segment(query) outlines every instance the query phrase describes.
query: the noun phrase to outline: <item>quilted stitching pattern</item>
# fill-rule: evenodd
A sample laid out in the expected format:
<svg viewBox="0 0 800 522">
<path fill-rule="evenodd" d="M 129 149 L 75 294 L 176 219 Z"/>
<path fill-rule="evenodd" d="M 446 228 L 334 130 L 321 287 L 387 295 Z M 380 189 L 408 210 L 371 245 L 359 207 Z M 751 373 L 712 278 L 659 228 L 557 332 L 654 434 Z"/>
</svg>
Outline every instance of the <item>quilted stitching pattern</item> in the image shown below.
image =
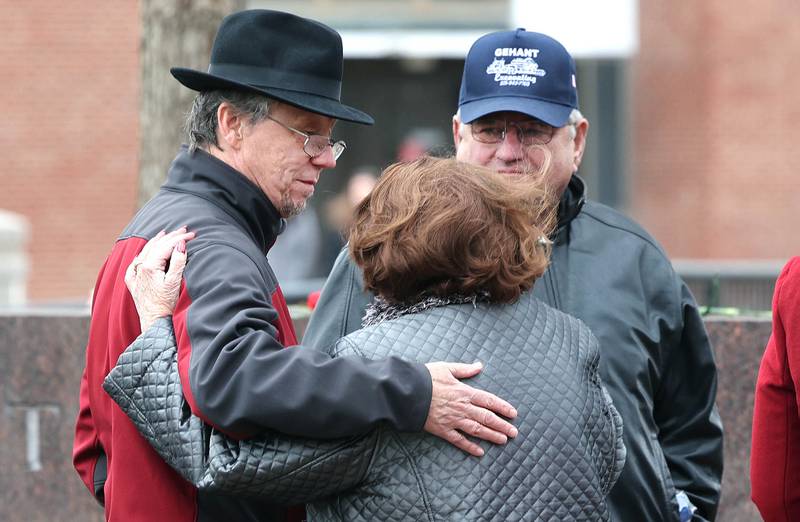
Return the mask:
<svg viewBox="0 0 800 522">
<path fill-rule="evenodd" d="M 338 515 L 345 520 L 488 520 L 591 521 L 609 519 L 605 497 L 622 469 L 625 457 L 621 420 L 600 381 L 598 343 L 583 323 L 552 309 L 530 296 L 525 296 L 512 307 L 485 305 L 452 305 L 406 316 L 355 332 L 336 344 L 337 355 L 356 354 L 379 358 L 393 355 L 422 362 L 437 360 L 483 361 L 486 369 L 474 381 L 474 385 L 502 396 L 517 407 L 519 436 L 504 447 L 486 447 L 486 455 L 480 459 L 470 457 L 437 438 L 422 434 L 394 434 L 383 439 L 364 484 L 336 499 Z M 309 520 L 335 520 L 328 504 L 309 506 Z"/>
<path fill-rule="evenodd" d="M 470 457 L 441 440 L 425 434 L 401 434 L 382 428 L 364 437 L 333 441 L 304 440 L 269 432 L 249 441 L 232 441 L 190 415 L 182 397 L 170 321 L 161 321 L 125 351 L 103 385 L 165 460 L 201 489 L 260 496 L 276 502 L 295 503 L 324 499 L 308 505 L 309 520 L 427 520 L 505 521 L 509 520 L 592 521 L 609 519 L 605 496 L 620 473 L 625 459 L 621 420 L 598 376 L 598 343 L 583 323 L 552 309 L 527 294 L 513 306 L 452 305 L 406 316 L 355 332 L 336 344 L 336 355 L 357 354 L 377 358 L 393 355 L 422 362 L 437 360 L 483 361 L 486 369 L 470 383 L 506 398 L 518 408 L 519 436 L 504 447 L 484 445 L 487 454 L 481 459 Z"/>
<path fill-rule="evenodd" d="M 177 351 L 170 319 L 161 319 L 123 352 L 114 368 L 105 379 L 104 389 L 133 421 L 139 431 L 165 461 L 201 490 L 225 492 L 268 499 L 276 503 L 295 504 L 307 502 L 353 486 L 364 476 L 374 450 L 378 434 L 335 440 L 307 440 L 266 431 L 250 441 L 236 441 L 228 438 L 191 414 L 183 398 L 177 366 Z"/>
</svg>

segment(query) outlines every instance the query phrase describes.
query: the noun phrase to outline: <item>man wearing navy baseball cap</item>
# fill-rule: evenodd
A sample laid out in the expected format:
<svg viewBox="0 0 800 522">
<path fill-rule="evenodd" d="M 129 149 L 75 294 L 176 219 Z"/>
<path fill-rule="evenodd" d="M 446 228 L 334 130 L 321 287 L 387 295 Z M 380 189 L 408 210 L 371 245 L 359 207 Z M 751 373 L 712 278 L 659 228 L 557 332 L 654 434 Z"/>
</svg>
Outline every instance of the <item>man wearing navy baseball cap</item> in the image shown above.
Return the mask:
<svg viewBox="0 0 800 522">
<path fill-rule="evenodd" d="M 513 175 L 542 173 L 560 200 L 550 268 L 532 290 L 545 302 L 584 321 L 599 339 L 602 353 L 601 374 L 623 419 L 627 462 L 608 499 L 613 521 L 672 520 L 714 520 L 719 499 L 722 468 L 722 426 L 715 406 L 717 375 L 713 352 L 694 299 L 657 242 L 635 222 L 613 209 L 587 199 L 583 180 L 577 174 L 585 147 L 589 124 L 579 111 L 575 62 L 563 45 L 545 34 L 520 29 L 490 33 L 476 40 L 466 57 L 458 107 L 452 123 L 457 159 Z M 359 272 L 344 249 L 332 270 L 303 341 L 324 346 L 358 327 L 363 311 L 371 298 L 363 292 Z"/>
<path fill-rule="evenodd" d="M 565 48 L 557 41 L 545 35 L 518 29 L 485 35 L 475 42 L 469 52 L 465 64 L 459 98 L 459 110 L 453 121 L 453 130 L 458 160 L 487 166 L 504 173 L 522 173 L 541 169 L 547 157 L 549 163 L 548 178 L 554 189 L 560 192 L 564 190 L 580 163 L 585 144 L 589 121 L 579 116 L 575 62 Z"/>
</svg>

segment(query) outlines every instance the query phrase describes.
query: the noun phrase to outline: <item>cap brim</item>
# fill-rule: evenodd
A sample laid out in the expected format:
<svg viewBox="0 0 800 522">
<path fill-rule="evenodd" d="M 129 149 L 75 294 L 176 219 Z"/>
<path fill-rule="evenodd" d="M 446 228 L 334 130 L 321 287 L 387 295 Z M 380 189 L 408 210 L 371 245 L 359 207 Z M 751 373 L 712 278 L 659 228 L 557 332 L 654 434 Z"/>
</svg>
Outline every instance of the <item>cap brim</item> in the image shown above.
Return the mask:
<svg viewBox="0 0 800 522">
<path fill-rule="evenodd" d="M 175 67 L 170 69 L 171 74 L 182 84 L 188 88 L 197 91 L 231 89 L 257 93 L 279 100 L 309 111 L 340 120 L 369 125 L 374 124 L 374 119 L 369 115 L 359 110 L 341 103 L 333 99 L 312 94 L 269 87 L 261 87 L 238 82 L 196 70 Z"/>
<path fill-rule="evenodd" d="M 477 119 L 491 113 L 509 111 L 522 113 L 545 122 L 555 127 L 563 127 L 567 122 L 574 107 L 525 97 L 505 96 L 507 97 L 494 97 L 466 102 L 459 106 L 461 122 L 468 124 Z"/>
</svg>

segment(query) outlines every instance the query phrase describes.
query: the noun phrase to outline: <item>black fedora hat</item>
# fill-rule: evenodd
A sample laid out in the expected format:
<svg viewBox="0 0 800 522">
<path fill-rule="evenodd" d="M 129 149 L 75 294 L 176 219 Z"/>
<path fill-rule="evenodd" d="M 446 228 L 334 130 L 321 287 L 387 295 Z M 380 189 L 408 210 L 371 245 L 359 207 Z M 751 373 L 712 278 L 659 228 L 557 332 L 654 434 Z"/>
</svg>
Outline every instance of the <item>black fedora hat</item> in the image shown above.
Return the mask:
<svg viewBox="0 0 800 522">
<path fill-rule="evenodd" d="M 371 125 L 375 121 L 368 114 L 340 103 L 343 59 L 341 37 L 336 31 L 321 23 L 287 13 L 269 10 L 248 10 L 229 15 L 222 22 L 213 44 L 208 72 L 176 67 L 170 69 L 173 76 L 186 87 L 198 91 L 230 89 L 260 93 L 310 111 L 341 120 Z"/>
</svg>

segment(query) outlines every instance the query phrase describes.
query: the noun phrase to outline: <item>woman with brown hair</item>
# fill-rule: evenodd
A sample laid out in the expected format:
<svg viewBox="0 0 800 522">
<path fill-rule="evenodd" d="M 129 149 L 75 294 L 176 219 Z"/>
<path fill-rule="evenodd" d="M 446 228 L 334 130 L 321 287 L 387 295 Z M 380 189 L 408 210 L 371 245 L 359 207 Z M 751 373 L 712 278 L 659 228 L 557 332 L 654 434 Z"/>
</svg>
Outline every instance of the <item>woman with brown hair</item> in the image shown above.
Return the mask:
<svg viewBox="0 0 800 522">
<path fill-rule="evenodd" d="M 398 163 L 387 168 L 375 189 L 356 209 L 349 236 L 350 253 L 363 271 L 366 287 L 389 302 L 397 304 L 419 303 L 421 299 L 432 297 L 453 299 L 454 295 L 499 303 L 513 303 L 523 291 L 528 290 L 547 267 L 549 250 L 546 238 L 553 221 L 552 204 L 543 184 L 536 178 L 509 178 L 480 167 L 449 159 L 422 158 L 410 163 Z"/>
<path fill-rule="evenodd" d="M 155 345 L 169 338 L 169 320 L 161 318 L 125 352 L 107 388 L 165 460 L 200 488 L 229 493 L 262 495 L 282 502 L 308 502 L 308 520 L 609 520 L 605 497 L 625 464 L 621 420 L 600 381 L 598 343 L 583 323 L 542 303 L 528 291 L 547 268 L 553 205 L 539 178 L 523 176 L 513 178 L 454 160 L 425 158 L 387 168 L 373 192 L 358 206 L 349 237 L 351 254 L 364 273 L 365 287 L 379 296 L 364 318 L 364 328 L 339 340 L 330 350 L 336 356 L 396 357 L 423 362 L 435 360 L 481 361 L 486 367 L 475 379 L 476 384 L 517 404 L 519 435 L 504 446 L 490 446 L 482 459 L 472 458 L 441 440 L 422 433 L 400 433 L 381 426 L 361 438 L 325 442 L 300 440 L 272 433 L 249 442 L 233 441 L 217 433 L 209 437 L 202 427 L 187 428 L 180 406 L 180 386 L 172 386 L 167 396 L 150 391 L 165 385 L 156 364 L 140 364 Z M 139 309 L 150 309 L 160 298 L 157 283 L 131 280 L 129 286 Z M 210 448 L 196 469 L 186 464 L 197 446 Z M 464 425 L 457 436 L 469 436 L 475 426 Z M 132 391 L 119 394 L 134 373 Z"/>
</svg>

